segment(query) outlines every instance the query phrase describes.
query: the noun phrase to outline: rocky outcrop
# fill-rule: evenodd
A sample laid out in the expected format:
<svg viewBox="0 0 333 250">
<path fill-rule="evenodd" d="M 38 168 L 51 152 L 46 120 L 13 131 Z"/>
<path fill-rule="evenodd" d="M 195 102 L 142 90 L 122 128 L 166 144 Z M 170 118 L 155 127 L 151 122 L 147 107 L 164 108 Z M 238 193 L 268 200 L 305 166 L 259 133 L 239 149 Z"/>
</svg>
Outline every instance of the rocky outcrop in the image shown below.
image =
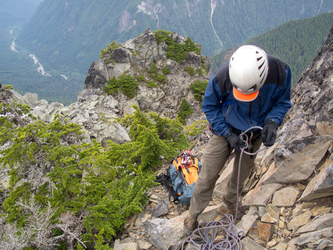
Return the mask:
<svg viewBox="0 0 333 250">
<path fill-rule="evenodd" d="M 297 85 L 292 91 L 292 107 L 288 113 L 284 125 L 280 128 L 276 144 L 269 148 L 262 147 L 258 153 L 253 171 L 248 179 L 240 201 L 245 213 L 241 220 L 235 221 L 235 228 L 245 234 L 242 240 L 243 249 L 333 249 L 333 213 L 332 209 L 333 199 L 333 123 L 333 90 L 333 27 L 323 47 L 308 69 L 304 72 Z M 185 207 L 168 204 L 169 212 L 156 218 L 151 218 L 153 209 L 162 200 L 168 200 L 166 190 L 162 188 L 151 193 L 151 204 L 136 220 L 133 227 L 124 232 L 124 236 L 129 235 L 124 240 L 135 242 L 143 249 L 167 249 L 181 243 L 188 242 L 183 230 L 179 225 L 183 223 L 183 219 L 187 212 Z M 221 202 L 220 198 L 225 189 L 226 181 L 231 172 L 233 162 L 232 158 L 228 165 L 222 170 L 213 195 L 210 205 L 198 219 L 202 226 L 209 222 L 216 220 L 221 220 Z M 194 149 L 196 154 L 201 156 L 206 144 L 200 142 Z M 123 249 L 120 242 L 118 249 Z M 179 240 L 176 245 L 174 237 Z M 172 235 L 173 241 L 168 240 Z"/>
<path fill-rule="evenodd" d="M 66 107 L 58 103 L 49 103 L 44 100 L 38 100 L 38 95 L 29 93 L 22 96 L 15 92 L 18 101 L 31 106 L 33 114 L 43 120 L 49 122 L 58 114 L 62 115 L 69 120 L 82 126 L 88 142 L 94 139 L 98 141 L 114 140 L 115 142 L 122 143 L 129 141 L 129 137 L 125 129 L 116 122 L 114 118 L 120 118 L 133 111 L 132 105 L 138 105 L 143 112 L 155 112 L 170 118 L 175 118 L 179 111 L 183 99 L 187 100 L 194 112 L 187 120 L 187 124 L 192 124 L 195 120 L 204 119 L 200 106 L 200 102 L 194 99 L 194 95 L 190 89 L 190 85 L 194 82 L 208 80 L 208 76 L 202 68 L 202 61 L 209 71 L 210 64 L 209 59 L 191 51 L 181 63 L 166 57 L 167 47 L 166 42 L 157 43 L 154 32 L 146 29 L 145 33 L 124 43 L 117 44 L 116 48 L 105 53 L 103 58 L 92 63 L 85 81 L 84 90 L 78 94 L 77 102 Z M 129 75 L 133 77 L 144 76 L 145 82 L 140 82 L 134 98 L 130 98 L 120 92 L 108 96 L 103 90 L 111 78 L 117 78 L 122 75 Z M 156 65 L 157 72 L 162 75 L 162 68 L 170 72 L 165 74 L 166 80 L 159 84 L 148 72 L 152 64 Z M 184 44 L 186 40 L 175 32 L 172 39 L 177 43 Z M 202 69 L 203 75 L 196 73 L 191 75 L 184 69 L 191 66 L 194 70 Z M 152 88 L 147 86 L 147 81 L 155 81 L 159 86 Z"/>
<path fill-rule="evenodd" d="M 140 108 L 146 112 L 156 112 L 173 119 L 178 113 L 182 100 L 186 99 L 195 112 L 194 112 L 187 122 L 190 123 L 202 116 L 200 109 L 200 103 L 194 99 L 194 96 L 190 89 L 190 85 L 196 81 L 208 80 L 207 75 L 201 76 L 197 73 L 190 75 L 184 68 L 191 67 L 195 70 L 202 68 L 202 57 L 206 63 L 205 67 L 209 70 L 210 65 L 208 59 L 193 52 L 189 53 L 186 59 L 179 63 L 166 56 L 168 46 L 165 42 L 157 43 L 154 32 L 146 29 L 145 33 L 123 44 L 121 43 L 112 52 L 106 53 L 102 59 L 93 63 L 89 70 L 86 80 L 84 93 L 88 90 L 96 87 L 103 89 L 107 84 L 110 79 L 118 77 L 125 74 L 133 77 L 144 76 L 146 81 L 153 81 L 159 84 L 154 88 L 149 87 L 146 83 L 140 83 L 135 97 L 130 99 L 120 92 L 109 98 L 113 98 L 118 104 L 117 108 L 120 109 L 120 115 L 126 113 L 132 104 L 137 104 Z M 156 64 L 158 73 L 162 74 L 162 69 L 169 70 L 164 83 L 158 83 L 148 72 L 152 64 Z M 176 33 L 173 33 L 173 39 L 176 43 L 185 44 L 185 39 Z"/>
</svg>

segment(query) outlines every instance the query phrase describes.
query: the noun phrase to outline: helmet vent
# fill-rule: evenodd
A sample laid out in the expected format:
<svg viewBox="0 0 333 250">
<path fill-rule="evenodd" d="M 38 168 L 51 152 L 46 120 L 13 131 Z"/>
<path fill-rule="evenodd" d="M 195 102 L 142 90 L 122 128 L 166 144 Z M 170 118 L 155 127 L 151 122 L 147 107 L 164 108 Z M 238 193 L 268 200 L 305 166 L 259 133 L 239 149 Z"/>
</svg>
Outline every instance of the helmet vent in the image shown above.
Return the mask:
<svg viewBox="0 0 333 250">
<path fill-rule="evenodd" d="M 260 70 L 262 68 L 265 63 L 264 61 L 258 68 Z"/>
<path fill-rule="evenodd" d="M 247 90 L 251 92 L 256 91 L 257 87 L 256 84 L 254 85 Z"/>
<path fill-rule="evenodd" d="M 257 61 L 259 61 L 263 58 L 261 57 L 259 57 L 258 56 Z M 257 53 L 258 53 L 258 52 L 257 51 Z"/>
</svg>

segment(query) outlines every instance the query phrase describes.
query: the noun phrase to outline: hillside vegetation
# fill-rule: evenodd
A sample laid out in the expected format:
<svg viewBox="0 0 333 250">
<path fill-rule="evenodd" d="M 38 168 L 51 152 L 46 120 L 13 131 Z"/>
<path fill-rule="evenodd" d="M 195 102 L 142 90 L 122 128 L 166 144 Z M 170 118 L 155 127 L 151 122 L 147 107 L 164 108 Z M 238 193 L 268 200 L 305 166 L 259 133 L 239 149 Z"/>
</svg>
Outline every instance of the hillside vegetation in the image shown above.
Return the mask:
<svg viewBox="0 0 333 250">
<path fill-rule="evenodd" d="M 84 143 L 80 126 L 58 116 L 50 124 L 37 119 L 30 114 L 30 107 L 15 102 L 8 103 L 9 90 L 0 87 L 1 102 L 0 106 L 1 110 L 0 125 L 1 129 L 0 144 L 4 145 L 0 151 L 0 165 L 9 169 L 9 189 L 0 191 L 2 204 L 0 208 L 0 216 L 6 219 L 4 230 L 0 237 L 0 248 L 19 249 L 25 248 L 34 249 L 53 249 L 57 246 L 63 249 L 109 249 L 108 244 L 112 243 L 118 232 L 122 231 L 128 218 L 134 214 L 139 214 L 147 200 L 147 189 L 155 184 L 155 171 L 162 163 L 162 158 L 171 159 L 188 146 L 181 122 L 177 119 L 163 118 L 159 115 L 154 113 L 143 113 L 136 106 L 134 113 L 117 121 L 127 128 L 132 141 L 122 144 L 118 144 L 111 141 L 103 147 L 100 142 Z"/>
<path fill-rule="evenodd" d="M 292 87 L 296 84 L 301 74 L 310 64 L 317 55 L 327 36 L 333 24 L 333 13 L 326 13 L 315 17 L 302 20 L 290 21 L 258 36 L 251 38 L 242 44 L 254 44 L 264 49 L 268 53 L 279 57 L 287 62 L 290 66 L 292 73 Z M 211 72 L 215 72 L 218 67 L 228 60 L 233 51 L 237 48 L 236 47 L 224 51 L 217 55 L 211 58 L 212 63 L 211 66 Z"/>
<path fill-rule="evenodd" d="M 1 78 L 4 83 L 13 85 L 17 91 L 23 94 L 27 91 L 36 93 L 49 101 L 57 101 L 67 104 L 76 100 L 78 91 L 82 90 L 85 78 L 92 62 L 98 59 L 98 55 L 101 48 L 105 48 L 111 41 L 124 42 L 142 33 L 148 28 L 155 30 L 161 29 L 179 33 L 183 37 L 190 37 L 202 46 L 202 54 L 206 56 L 212 56 L 224 49 L 237 46 L 249 38 L 263 33 L 287 21 L 311 17 L 321 13 L 329 12 L 333 10 L 332 2 L 328 0 L 320 1 L 303 0 L 299 1 L 284 0 L 272 1 L 259 0 L 251 1 L 214 1 L 213 10 L 209 1 L 178 1 L 172 0 L 162 1 L 158 0 L 150 1 L 109 1 L 105 0 L 97 1 L 60 1 L 44 0 L 40 5 L 34 16 L 17 38 L 16 43 L 20 51 L 25 51 L 27 57 L 32 52 L 40 61 L 46 70 L 52 77 L 39 76 L 32 64 L 32 60 L 19 58 L 12 60 L 10 52 L 5 54 L 9 63 L 1 65 Z M 69 80 L 64 80 L 59 74 L 65 75 Z"/>
</svg>

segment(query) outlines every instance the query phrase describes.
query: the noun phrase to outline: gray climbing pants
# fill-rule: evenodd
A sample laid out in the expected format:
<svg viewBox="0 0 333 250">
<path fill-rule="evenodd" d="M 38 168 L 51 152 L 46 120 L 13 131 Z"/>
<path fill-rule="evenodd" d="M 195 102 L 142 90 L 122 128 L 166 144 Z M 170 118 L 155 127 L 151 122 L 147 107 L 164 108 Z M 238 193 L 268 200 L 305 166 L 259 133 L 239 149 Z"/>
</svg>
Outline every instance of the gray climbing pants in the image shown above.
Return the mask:
<svg viewBox="0 0 333 250">
<path fill-rule="evenodd" d="M 232 151 L 227 141 L 223 136 L 214 135 L 210 139 L 204 151 L 203 160 L 203 165 L 196 184 L 194 190 L 190 203 L 189 212 L 191 216 L 197 218 L 208 205 L 211 200 L 215 185 L 220 173 Z M 232 172 L 229 178 L 225 194 L 223 198 L 227 203 L 235 205 L 237 200 L 237 183 L 239 160 L 241 152 L 236 152 L 234 164 Z M 246 178 L 249 176 L 254 165 L 255 156 L 251 156 L 243 153 L 241 162 L 239 186 L 239 195 L 241 194 Z M 253 147 L 253 152 L 256 152 L 260 147 L 262 143 L 260 133 L 253 137 L 252 143 Z"/>
</svg>

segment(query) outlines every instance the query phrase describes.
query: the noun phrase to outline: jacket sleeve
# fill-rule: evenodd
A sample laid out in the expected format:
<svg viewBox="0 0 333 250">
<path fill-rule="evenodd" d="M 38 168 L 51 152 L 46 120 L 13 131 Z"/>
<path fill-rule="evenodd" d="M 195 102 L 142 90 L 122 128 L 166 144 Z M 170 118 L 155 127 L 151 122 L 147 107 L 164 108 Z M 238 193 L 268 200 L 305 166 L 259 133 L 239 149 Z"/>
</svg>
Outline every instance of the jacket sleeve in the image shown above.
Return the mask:
<svg viewBox="0 0 333 250">
<path fill-rule="evenodd" d="M 265 122 L 270 119 L 273 120 L 278 123 L 279 127 L 282 123 L 285 115 L 287 113 L 291 106 L 290 96 L 291 88 L 291 72 L 289 66 L 288 66 L 286 70 L 286 75 L 284 83 L 282 87 L 277 87 L 278 91 L 277 91 L 275 96 L 273 105 L 271 110 L 268 114 L 265 120 Z"/>
<path fill-rule="evenodd" d="M 226 136 L 229 132 L 230 125 L 226 122 L 223 116 L 222 111 L 222 101 L 223 97 L 215 81 L 213 76 L 210 80 L 207 86 L 204 97 L 202 105 L 202 109 L 205 114 L 208 121 L 212 129 L 217 132 L 219 136 L 224 135 L 222 136 Z"/>
</svg>

